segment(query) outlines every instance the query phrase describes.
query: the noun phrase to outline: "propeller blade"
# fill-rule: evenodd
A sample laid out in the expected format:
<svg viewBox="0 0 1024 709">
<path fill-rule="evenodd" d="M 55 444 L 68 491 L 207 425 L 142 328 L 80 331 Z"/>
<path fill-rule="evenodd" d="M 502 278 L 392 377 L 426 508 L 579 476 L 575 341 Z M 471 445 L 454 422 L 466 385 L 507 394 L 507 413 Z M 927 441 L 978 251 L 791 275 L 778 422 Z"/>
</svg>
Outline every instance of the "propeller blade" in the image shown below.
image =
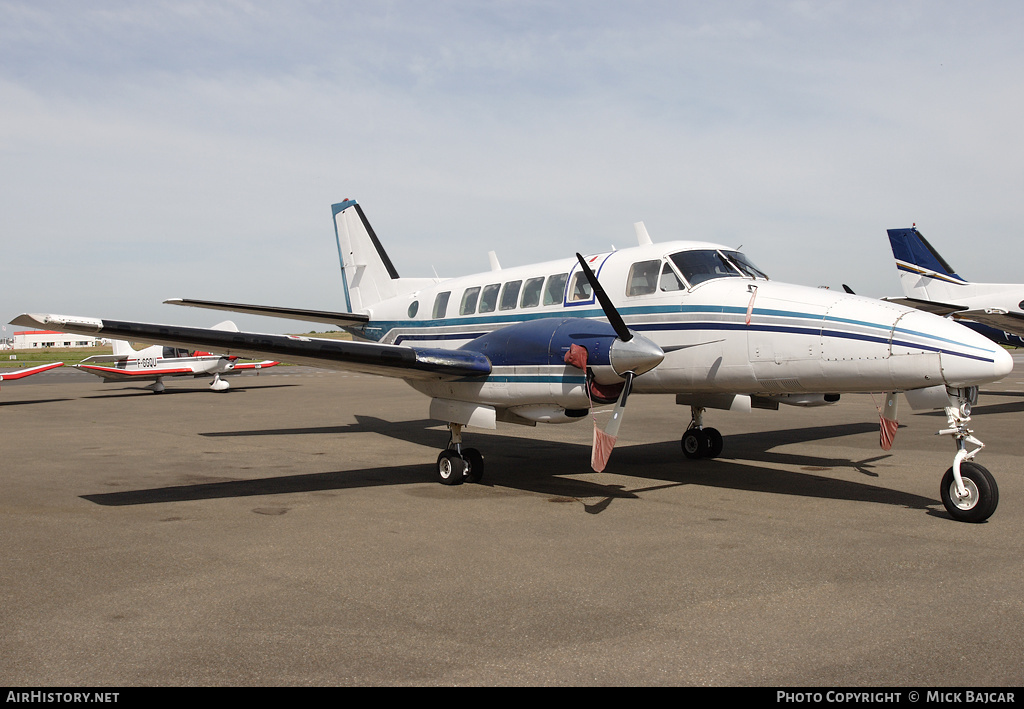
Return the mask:
<svg viewBox="0 0 1024 709">
<path fill-rule="evenodd" d="M 577 258 L 586 277 L 598 299 L 604 313 L 620 340 L 629 342 L 633 336 L 626 326 L 622 318 L 599 282 L 596 276 L 581 254 L 576 253 Z"/>
<path fill-rule="evenodd" d="M 625 381 L 623 387 L 609 423 L 603 432 L 598 427 L 595 419 L 594 424 L 594 435 L 592 449 L 592 467 L 595 472 L 601 473 L 606 466 L 617 439 L 617 434 L 623 418 L 626 400 L 630 393 L 635 374 L 631 371 L 625 373 Z"/>
</svg>

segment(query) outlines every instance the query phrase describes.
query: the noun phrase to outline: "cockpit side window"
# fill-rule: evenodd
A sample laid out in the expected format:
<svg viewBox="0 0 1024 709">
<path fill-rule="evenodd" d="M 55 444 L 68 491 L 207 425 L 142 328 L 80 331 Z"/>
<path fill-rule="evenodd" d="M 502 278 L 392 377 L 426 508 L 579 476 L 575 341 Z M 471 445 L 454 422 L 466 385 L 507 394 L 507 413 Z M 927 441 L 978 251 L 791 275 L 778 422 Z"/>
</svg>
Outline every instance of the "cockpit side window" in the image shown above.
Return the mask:
<svg viewBox="0 0 1024 709">
<path fill-rule="evenodd" d="M 669 263 L 666 262 L 663 267 L 660 278 L 660 289 L 667 292 L 674 291 L 684 290 L 685 287 L 676 274 Z"/>
<path fill-rule="evenodd" d="M 659 269 L 661 265 L 661 260 L 651 260 L 632 264 L 627 281 L 626 296 L 635 296 L 653 293 L 657 290 Z"/>
<path fill-rule="evenodd" d="M 707 280 L 725 277 L 741 277 L 740 273 L 721 253 L 713 249 L 677 252 L 670 257 L 688 283 L 693 286 Z"/>
<path fill-rule="evenodd" d="M 569 290 L 569 302 L 581 301 L 585 301 L 591 298 L 592 294 L 592 289 L 590 284 L 585 275 L 581 270 L 574 274 L 571 286 Z"/>
</svg>

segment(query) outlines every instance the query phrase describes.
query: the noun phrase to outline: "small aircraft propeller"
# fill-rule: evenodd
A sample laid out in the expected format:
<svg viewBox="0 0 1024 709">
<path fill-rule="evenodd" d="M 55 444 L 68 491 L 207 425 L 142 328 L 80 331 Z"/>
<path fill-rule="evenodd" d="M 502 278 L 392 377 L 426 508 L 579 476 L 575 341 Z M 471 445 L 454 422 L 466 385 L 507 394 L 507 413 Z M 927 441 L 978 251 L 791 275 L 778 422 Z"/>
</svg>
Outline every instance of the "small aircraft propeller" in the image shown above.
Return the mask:
<svg viewBox="0 0 1024 709">
<path fill-rule="evenodd" d="M 663 361 L 665 354 L 661 347 L 647 338 L 631 332 L 582 255 L 577 253 L 577 259 L 600 304 L 605 315 L 617 335 L 618 341 L 612 345 L 610 359 L 617 374 L 625 379 L 611 418 L 604 431 L 599 430 L 595 418 L 592 454 L 592 466 L 595 472 L 602 472 L 612 452 L 624 414 L 625 406 L 635 377 L 654 368 Z"/>
<path fill-rule="evenodd" d="M 620 315 L 617 311 L 592 270 L 580 253 L 575 253 L 585 275 L 593 290 L 607 318 L 621 341 L 628 342 L 633 338 L 633 333 L 629 331 Z"/>
</svg>

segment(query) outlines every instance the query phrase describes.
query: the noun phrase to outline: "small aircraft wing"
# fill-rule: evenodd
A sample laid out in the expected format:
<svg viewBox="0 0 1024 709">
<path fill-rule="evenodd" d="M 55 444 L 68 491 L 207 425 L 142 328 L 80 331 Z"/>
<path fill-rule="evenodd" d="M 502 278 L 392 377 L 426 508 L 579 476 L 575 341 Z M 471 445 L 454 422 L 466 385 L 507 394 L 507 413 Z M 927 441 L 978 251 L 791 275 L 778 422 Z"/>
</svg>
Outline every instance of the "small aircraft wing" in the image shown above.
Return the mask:
<svg viewBox="0 0 1024 709">
<path fill-rule="evenodd" d="M 37 373 L 62 366 L 64 362 L 57 362 L 8 372 L 0 373 L 0 381 L 7 381 L 20 379 Z"/>
<path fill-rule="evenodd" d="M 277 361 L 268 360 L 264 360 L 260 362 L 254 362 L 238 363 L 234 364 L 232 371 L 245 370 L 269 368 L 281 363 Z"/>
<path fill-rule="evenodd" d="M 319 322 L 341 326 L 362 324 L 369 321 L 369 316 L 361 314 L 313 310 L 257 305 L 230 303 L 191 299 L 173 298 L 164 301 L 165 304 L 211 309 L 297 320 L 308 322 Z"/>
<path fill-rule="evenodd" d="M 318 367 L 360 372 L 405 379 L 453 379 L 470 376 L 487 376 L 491 370 L 491 363 L 484 355 L 469 351 L 435 349 L 273 334 L 253 333 L 50 314 L 23 314 L 12 320 L 11 324 L 62 331 L 179 347 L 184 346 L 250 359 L 271 356 L 277 360 Z"/>
<path fill-rule="evenodd" d="M 195 373 L 191 368 L 159 368 L 137 369 L 132 370 L 101 366 L 82 364 L 70 365 L 75 368 L 101 377 L 109 381 L 127 381 L 149 379 L 157 377 L 187 375 Z"/>
</svg>

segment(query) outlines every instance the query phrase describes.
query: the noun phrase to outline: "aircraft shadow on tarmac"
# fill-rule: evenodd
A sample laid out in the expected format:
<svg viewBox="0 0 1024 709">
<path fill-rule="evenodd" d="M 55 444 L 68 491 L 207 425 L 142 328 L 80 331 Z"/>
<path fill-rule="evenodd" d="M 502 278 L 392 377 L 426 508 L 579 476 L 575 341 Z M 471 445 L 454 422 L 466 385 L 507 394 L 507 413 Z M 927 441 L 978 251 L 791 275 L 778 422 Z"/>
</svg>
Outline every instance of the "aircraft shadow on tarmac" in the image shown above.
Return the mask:
<svg viewBox="0 0 1024 709">
<path fill-rule="evenodd" d="M 795 454 L 772 450 L 782 445 L 877 432 L 876 423 L 857 423 L 731 435 L 726 437 L 726 456 L 711 460 L 687 460 L 682 454 L 678 441 L 618 446 L 606 473 L 648 480 L 650 484 L 630 489 L 618 484 L 604 484 L 567 476 L 595 475 L 589 468 L 591 446 L 490 433 L 479 436 L 479 446 L 487 451 L 487 467 L 482 486 L 507 488 L 583 502 L 587 512 L 597 514 L 616 499 L 638 499 L 644 491 L 690 485 L 892 505 L 925 510 L 941 503 L 935 499 L 873 485 L 814 474 L 837 468 L 853 469 L 866 476 L 879 477 L 871 471 L 872 463 L 890 456 L 883 454 L 857 461 Z M 97 504 L 115 506 L 416 484 L 434 483 L 433 456 L 430 463 L 214 482 L 81 496 Z M 445 447 L 448 433 L 431 420 L 393 422 L 357 415 L 357 423 L 348 425 L 204 433 L 208 437 L 327 435 L 374 433 L 439 450 Z M 800 466 L 800 472 L 770 466 Z"/>
</svg>

